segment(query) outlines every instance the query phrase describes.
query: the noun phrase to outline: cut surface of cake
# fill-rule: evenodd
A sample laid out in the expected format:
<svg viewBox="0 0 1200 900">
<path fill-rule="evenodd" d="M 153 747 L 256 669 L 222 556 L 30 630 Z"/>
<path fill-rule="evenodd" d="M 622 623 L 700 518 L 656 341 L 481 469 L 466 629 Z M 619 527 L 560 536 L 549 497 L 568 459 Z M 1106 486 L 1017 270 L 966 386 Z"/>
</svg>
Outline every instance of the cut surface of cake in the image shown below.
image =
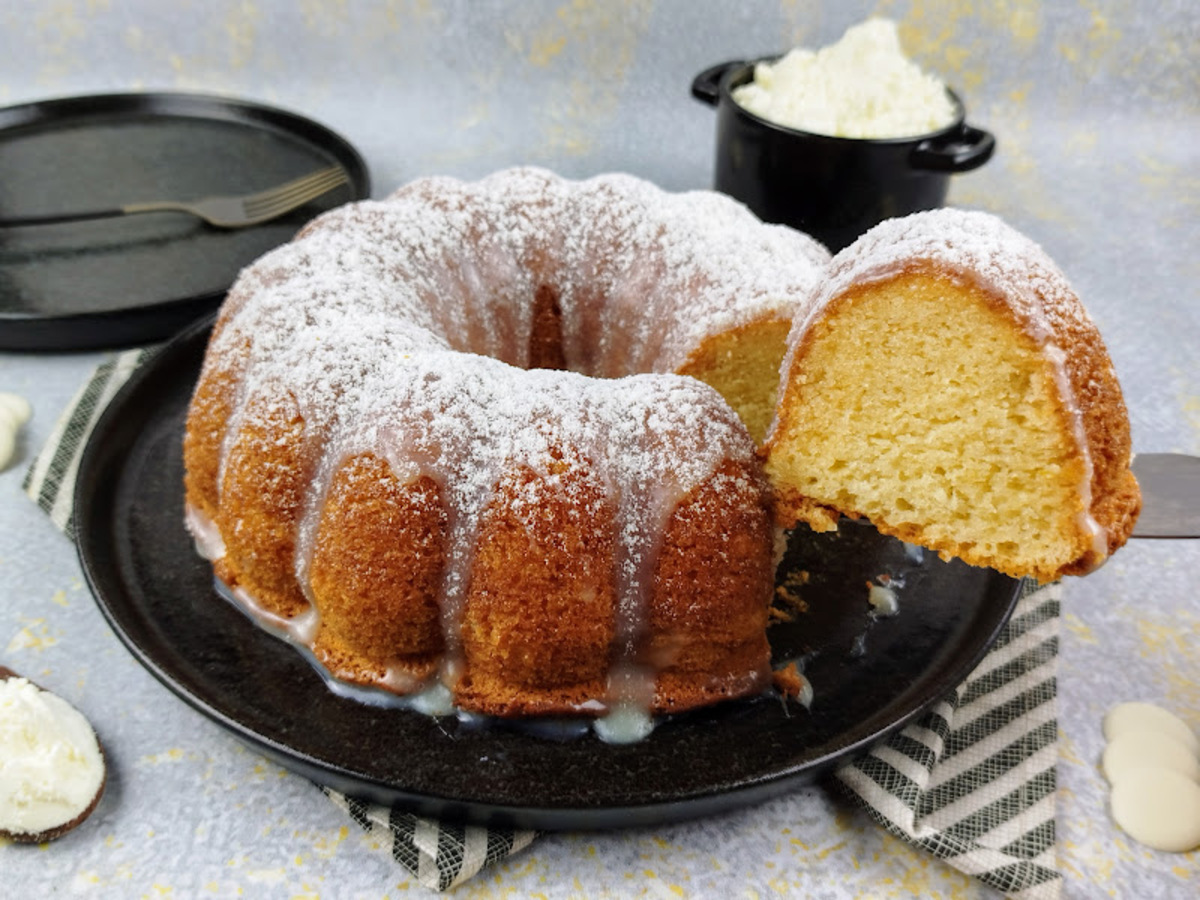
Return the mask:
<svg viewBox="0 0 1200 900">
<path fill-rule="evenodd" d="M 1060 270 L 1035 243 L 987 213 L 942 209 L 883 222 L 833 258 L 823 287 L 793 325 L 781 380 L 777 414 L 762 454 L 777 495 L 776 514 L 785 526 L 803 522 L 818 530 L 832 529 L 840 516 L 865 517 L 881 531 L 973 564 L 1044 581 L 1092 570 L 1127 540 L 1140 507 L 1140 494 L 1132 472 L 1128 417 L 1112 364 L 1095 326 Z"/>
<path fill-rule="evenodd" d="M 243 272 L 220 311 L 189 413 L 184 446 L 188 525 L 227 593 L 258 620 L 306 648 L 336 681 L 404 696 L 442 689 L 458 708 L 498 716 L 675 712 L 761 691 L 771 679 L 766 626 L 776 555 L 769 490 L 746 423 L 763 432 L 774 406 L 786 330 L 796 308 L 810 296 L 829 256 L 815 241 L 782 227 L 763 225 L 735 201 L 710 192 L 671 194 L 630 176 L 610 175 L 575 183 L 537 169 L 518 169 L 469 183 L 447 178 L 422 178 L 383 201 L 353 204 L 330 212 Z M 772 377 L 747 380 L 746 368 L 772 372 Z"/>
</svg>

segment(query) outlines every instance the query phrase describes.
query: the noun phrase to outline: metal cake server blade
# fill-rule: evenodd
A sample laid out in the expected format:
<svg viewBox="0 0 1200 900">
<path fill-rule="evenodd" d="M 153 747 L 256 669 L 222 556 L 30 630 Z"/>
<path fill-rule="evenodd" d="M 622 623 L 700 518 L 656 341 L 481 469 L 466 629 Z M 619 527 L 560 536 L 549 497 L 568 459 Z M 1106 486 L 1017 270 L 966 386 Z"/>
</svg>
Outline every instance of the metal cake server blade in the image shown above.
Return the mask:
<svg viewBox="0 0 1200 900">
<path fill-rule="evenodd" d="M 1132 533 L 1132 537 L 1151 538 L 1200 538 L 1200 457 L 1173 453 L 1140 453 L 1135 455 L 1132 468 L 1140 486 L 1143 498 L 1143 508 Z"/>
</svg>

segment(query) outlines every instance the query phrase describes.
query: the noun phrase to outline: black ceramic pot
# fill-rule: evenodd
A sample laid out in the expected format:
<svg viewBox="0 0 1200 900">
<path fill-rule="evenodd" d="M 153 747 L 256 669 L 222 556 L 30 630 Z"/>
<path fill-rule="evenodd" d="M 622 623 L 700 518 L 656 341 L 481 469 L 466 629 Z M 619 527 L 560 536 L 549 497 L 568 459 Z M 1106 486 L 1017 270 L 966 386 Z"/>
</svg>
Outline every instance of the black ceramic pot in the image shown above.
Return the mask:
<svg viewBox="0 0 1200 900">
<path fill-rule="evenodd" d="M 991 158 L 996 142 L 989 132 L 966 125 L 963 104 L 953 92 L 949 92 L 958 114 L 948 127 L 922 136 L 893 139 L 864 139 L 833 137 L 775 125 L 736 104 L 730 91 L 753 80 L 755 65 L 775 58 L 751 61 L 733 61 L 714 66 L 694 77 L 692 96 L 717 108 L 715 188 L 743 202 L 765 221 L 789 225 L 810 234 L 835 252 L 884 219 L 944 205 L 951 174 L 977 169 Z"/>
</svg>

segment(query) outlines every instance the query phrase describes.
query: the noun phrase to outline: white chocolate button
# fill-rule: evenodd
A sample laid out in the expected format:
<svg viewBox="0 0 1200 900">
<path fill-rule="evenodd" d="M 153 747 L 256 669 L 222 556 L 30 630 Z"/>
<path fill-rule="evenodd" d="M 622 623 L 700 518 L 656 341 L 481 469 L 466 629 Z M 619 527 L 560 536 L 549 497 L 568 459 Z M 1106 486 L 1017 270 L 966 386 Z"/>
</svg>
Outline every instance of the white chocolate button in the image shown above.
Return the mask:
<svg viewBox="0 0 1200 900">
<path fill-rule="evenodd" d="M 21 425 L 28 421 L 32 413 L 30 405 L 26 399 L 13 393 L 0 392 L 0 471 L 5 469 L 14 456 L 16 445 L 17 433 Z"/>
<path fill-rule="evenodd" d="M 0 422 L 0 471 L 3 471 L 8 465 L 15 453 L 16 437 L 16 432 L 15 428 L 7 428 L 4 423 Z"/>
<path fill-rule="evenodd" d="M 1111 741 L 1121 734 L 1128 732 L 1159 732 L 1167 735 L 1184 744 L 1193 755 L 1200 756 L 1200 741 L 1186 723 L 1170 712 L 1153 704 L 1142 702 L 1126 702 L 1118 705 L 1109 710 L 1104 720 L 1103 729 L 1106 739 Z"/>
<path fill-rule="evenodd" d="M 1132 771 L 1142 768 L 1159 768 L 1174 771 L 1200 784 L 1200 760 L 1183 744 L 1163 732 L 1145 731 L 1127 731 L 1116 736 L 1106 747 L 1102 757 L 1102 770 L 1110 783 L 1115 784 Z"/>
<path fill-rule="evenodd" d="M 1137 842 L 1154 849 L 1170 852 L 1188 852 L 1200 846 L 1200 785 L 1177 772 L 1159 768 L 1141 768 L 1129 772 L 1114 785 L 1111 796 L 1111 811 L 1116 824 Z"/>
<path fill-rule="evenodd" d="M 10 413 L 18 426 L 27 422 L 32 414 L 32 407 L 24 397 L 10 392 L 0 392 L 0 413 Z"/>
</svg>

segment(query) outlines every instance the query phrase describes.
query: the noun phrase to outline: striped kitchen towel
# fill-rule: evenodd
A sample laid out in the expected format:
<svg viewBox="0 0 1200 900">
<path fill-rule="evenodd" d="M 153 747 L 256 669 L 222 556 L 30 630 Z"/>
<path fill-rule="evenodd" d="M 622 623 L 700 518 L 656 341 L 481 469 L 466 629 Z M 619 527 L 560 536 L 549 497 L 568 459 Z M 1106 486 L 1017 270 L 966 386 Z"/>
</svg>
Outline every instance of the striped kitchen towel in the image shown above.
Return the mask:
<svg viewBox="0 0 1200 900">
<path fill-rule="evenodd" d="M 51 519 L 58 528 L 74 540 L 73 507 L 74 484 L 88 438 L 108 403 L 142 362 L 155 352 L 155 347 L 124 352 L 101 363 L 71 400 L 57 421 L 45 445 L 26 474 L 22 488 Z"/>
<path fill-rule="evenodd" d="M 961 685 L 924 715 L 865 756 L 837 770 L 834 778 L 882 827 L 1011 896 L 1031 900 L 1051 900 L 1061 894 L 1061 877 L 1056 870 L 1055 805 L 1057 748 L 1056 683 L 1061 584 L 1039 586 L 1027 580 L 1017 606 L 994 647 Z"/>
<path fill-rule="evenodd" d="M 426 818 L 342 795 L 326 787 L 318 787 L 366 832 L 381 835 L 389 841 L 392 856 L 416 876 L 423 885 L 438 890 L 445 890 L 464 882 L 487 866 L 504 859 L 531 845 L 538 832 L 459 824 Z"/>
<path fill-rule="evenodd" d="M 1029 900 L 1055 900 L 1062 890 L 1055 857 L 1055 803 L 1057 746 L 1056 673 L 1061 586 L 1038 586 L 1030 582 L 994 648 L 954 693 L 862 758 L 841 768 L 830 778 L 886 830 L 1011 896 Z M 383 836 L 390 855 L 429 888 L 443 891 L 467 881 L 487 866 L 530 846 L 537 832 L 477 827 L 433 820 L 353 799 L 321 786 L 320 790 L 366 832 Z M 103 362 L 71 401 L 26 475 L 23 489 L 67 535 L 74 535 L 71 505 L 75 477 L 88 436 L 107 403 L 137 367 L 154 352 L 153 348 L 127 351 Z"/>
</svg>

